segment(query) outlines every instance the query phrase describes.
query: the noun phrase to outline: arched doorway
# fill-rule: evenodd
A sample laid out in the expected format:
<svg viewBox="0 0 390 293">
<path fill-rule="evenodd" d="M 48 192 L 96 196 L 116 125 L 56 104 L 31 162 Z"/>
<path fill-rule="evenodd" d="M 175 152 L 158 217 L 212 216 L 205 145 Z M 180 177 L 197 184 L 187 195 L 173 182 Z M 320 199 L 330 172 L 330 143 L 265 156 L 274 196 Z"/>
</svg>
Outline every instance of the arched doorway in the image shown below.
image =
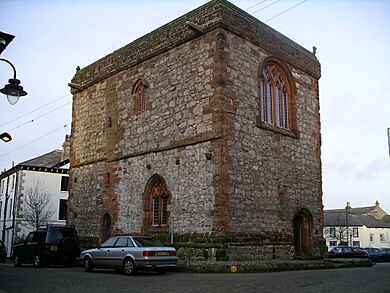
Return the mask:
<svg viewBox="0 0 390 293">
<path fill-rule="evenodd" d="M 303 257 L 312 256 L 314 251 L 314 245 L 312 233 L 313 221 L 312 217 L 310 213 L 307 209 L 300 209 L 294 217 L 293 221 L 294 239 L 295 255 Z"/>
<path fill-rule="evenodd" d="M 102 228 L 103 234 L 103 241 L 104 241 L 111 237 L 111 217 L 110 215 L 106 213 L 103 218 L 103 223 L 102 221 L 103 226 L 103 230 Z"/>
<path fill-rule="evenodd" d="M 152 229 L 157 228 L 161 231 L 168 230 L 169 216 L 170 215 L 168 207 L 169 202 L 170 198 L 170 193 L 167 188 L 165 181 L 161 175 L 155 174 L 148 180 L 145 188 L 143 201 L 144 199 L 144 230 L 148 230 Z"/>
</svg>

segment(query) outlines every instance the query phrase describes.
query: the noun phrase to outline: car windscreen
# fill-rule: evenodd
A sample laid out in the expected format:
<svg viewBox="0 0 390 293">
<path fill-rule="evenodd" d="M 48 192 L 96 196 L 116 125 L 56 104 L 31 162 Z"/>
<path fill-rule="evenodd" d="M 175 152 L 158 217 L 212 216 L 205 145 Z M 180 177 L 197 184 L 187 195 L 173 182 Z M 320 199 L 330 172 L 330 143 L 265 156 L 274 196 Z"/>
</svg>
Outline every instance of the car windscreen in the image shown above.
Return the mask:
<svg viewBox="0 0 390 293">
<path fill-rule="evenodd" d="M 138 247 L 161 247 L 163 246 L 161 242 L 157 240 L 150 237 L 133 237 L 134 242 L 135 242 Z"/>
</svg>

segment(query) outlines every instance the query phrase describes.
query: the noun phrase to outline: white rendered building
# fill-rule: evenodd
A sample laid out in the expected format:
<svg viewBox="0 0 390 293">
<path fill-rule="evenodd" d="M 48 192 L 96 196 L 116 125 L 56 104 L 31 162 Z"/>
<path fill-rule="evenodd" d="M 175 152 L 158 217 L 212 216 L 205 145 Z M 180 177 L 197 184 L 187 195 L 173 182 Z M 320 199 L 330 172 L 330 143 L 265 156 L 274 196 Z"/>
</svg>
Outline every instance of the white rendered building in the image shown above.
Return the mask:
<svg viewBox="0 0 390 293">
<path fill-rule="evenodd" d="M 329 250 L 338 245 L 346 245 L 360 247 L 390 248 L 390 216 L 384 210 L 380 208 L 378 200 L 374 206 L 353 208 L 347 203 L 346 209 L 324 210 L 324 237 Z"/>
<path fill-rule="evenodd" d="M 69 159 L 64 159 L 64 155 L 62 150 L 54 150 L 54 151 L 16 165 L 0 174 L 0 237 L 6 244 L 8 256 L 12 256 L 12 248 L 14 244 L 25 238 L 28 233 L 35 229 L 24 220 L 24 212 L 27 208 L 25 203 L 27 195 L 38 185 L 38 190 L 40 194 L 46 193 L 49 196 L 48 207 L 51 211 L 51 217 L 44 223 L 62 224 L 66 223 L 67 210 Z"/>
</svg>

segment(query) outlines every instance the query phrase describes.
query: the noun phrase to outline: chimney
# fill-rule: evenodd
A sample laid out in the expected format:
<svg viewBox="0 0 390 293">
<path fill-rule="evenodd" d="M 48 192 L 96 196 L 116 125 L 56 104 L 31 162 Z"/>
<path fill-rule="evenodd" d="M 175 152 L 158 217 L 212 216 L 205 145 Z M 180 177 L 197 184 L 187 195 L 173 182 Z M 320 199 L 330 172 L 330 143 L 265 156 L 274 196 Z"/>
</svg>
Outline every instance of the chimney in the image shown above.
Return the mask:
<svg viewBox="0 0 390 293">
<path fill-rule="evenodd" d="M 351 209 L 352 209 L 349 201 L 348 203 L 347 201 L 345 209 L 347 214 L 351 214 Z"/>
<path fill-rule="evenodd" d="M 70 152 L 70 135 L 66 135 L 65 138 L 65 140 L 62 146 L 63 148 L 62 154 L 61 156 L 61 160 L 64 160 L 69 158 Z"/>
<path fill-rule="evenodd" d="M 379 201 L 377 199 L 375 203 L 376 208 L 379 208 Z"/>
</svg>

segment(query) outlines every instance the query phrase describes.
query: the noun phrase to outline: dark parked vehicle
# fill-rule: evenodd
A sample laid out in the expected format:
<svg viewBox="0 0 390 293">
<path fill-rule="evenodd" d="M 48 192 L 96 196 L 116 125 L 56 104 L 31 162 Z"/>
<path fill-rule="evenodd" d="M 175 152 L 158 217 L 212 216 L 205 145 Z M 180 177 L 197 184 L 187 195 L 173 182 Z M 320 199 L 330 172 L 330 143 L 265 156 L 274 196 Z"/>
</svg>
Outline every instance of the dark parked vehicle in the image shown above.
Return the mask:
<svg viewBox="0 0 390 293">
<path fill-rule="evenodd" d="M 381 249 L 382 253 L 382 261 L 386 262 L 390 262 L 390 248 L 383 248 Z"/>
<path fill-rule="evenodd" d="M 375 262 L 381 262 L 383 257 L 383 253 L 381 249 L 377 248 L 370 247 L 366 248 L 362 248 L 368 253 L 370 259 Z"/>
<path fill-rule="evenodd" d="M 177 259 L 177 253 L 175 248 L 171 247 L 165 247 L 158 241 L 151 237 L 143 236 L 116 236 L 107 240 L 99 246 L 93 249 L 86 250 L 81 253 L 80 258 L 85 269 L 85 271 L 90 272 L 95 268 L 109 268 L 123 270 L 128 275 L 133 275 L 139 270 L 154 270 L 160 273 L 165 273 L 168 269 L 172 269 L 176 267 Z"/>
<path fill-rule="evenodd" d="M 54 225 L 50 224 L 46 226 L 30 233 L 22 244 L 16 245 L 13 252 L 15 266 L 19 266 L 23 263 L 28 262 L 32 262 L 36 268 L 48 265 L 53 262 L 62 262 L 65 266 L 70 267 L 74 263 L 80 252 L 80 247 L 78 237 L 74 226 L 68 225 Z"/>
<path fill-rule="evenodd" d="M 332 250 L 328 252 L 328 257 L 331 258 L 367 258 L 369 257 L 367 252 L 362 249 L 358 247 L 342 246 L 337 246 L 332 249 Z"/>
<path fill-rule="evenodd" d="M 3 241 L 1 239 L 0 242 L 0 262 L 3 262 L 3 264 L 6 260 L 7 252 L 6 247 Z"/>
</svg>

